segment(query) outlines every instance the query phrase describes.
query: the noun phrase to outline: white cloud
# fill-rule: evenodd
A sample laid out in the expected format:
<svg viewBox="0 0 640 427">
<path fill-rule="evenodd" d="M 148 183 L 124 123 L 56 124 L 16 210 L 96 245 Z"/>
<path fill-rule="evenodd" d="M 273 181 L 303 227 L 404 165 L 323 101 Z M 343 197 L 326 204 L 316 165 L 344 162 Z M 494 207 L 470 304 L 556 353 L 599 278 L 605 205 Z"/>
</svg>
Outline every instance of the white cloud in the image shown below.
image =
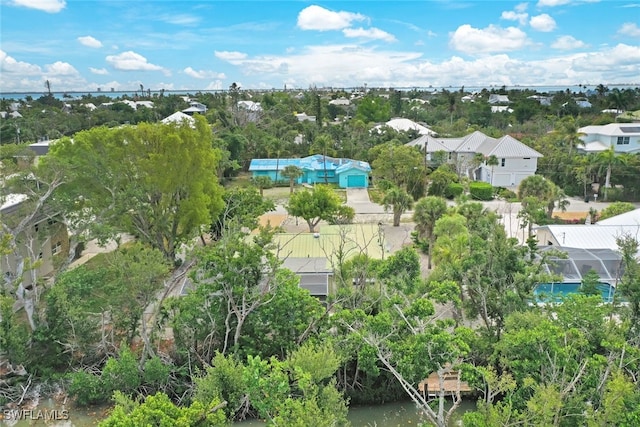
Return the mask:
<svg viewBox="0 0 640 427">
<path fill-rule="evenodd" d="M 362 21 L 366 19 L 364 15 L 344 11 L 336 12 L 326 9 L 316 5 L 312 5 L 307 7 L 300 12 L 298 16 L 297 26 L 303 30 L 317 30 L 321 31 L 334 30 L 340 30 L 351 26 L 352 22 L 357 21 Z"/>
<path fill-rule="evenodd" d="M 523 12 L 527 10 L 528 6 L 528 3 L 526 2 L 522 3 L 521 3 L 515 6 L 515 11 L 519 12 Z"/>
<path fill-rule="evenodd" d="M 126 71 L 166 71 L 163 67 L 150 63 L 147 60 L 144 56 L 132 51 L 128 51 L 115 55 L 109 55 L 106 57 L 106 61 L 117 70 Z"/>
<path fill-rule="evenodd" d="M 23 76 L 36 75 L 41 74 L 41 69 L 39 66 L 15 60 L 14 58 L 8 55 L 2 50 L 0 50 L 0 69 L 3 74 L 7 74 Z"/>
<path fill-rule="evenodd" d="M 540 7 L 553 7 L 567 4 L 571 2 L 573 0 L 539 0 L 537 6 Z"/>
<path fill-rule="evenodd" d="M 556 23 L 554 19 L 550 15 L 546 14 L 540 14 L 542 15 L 532 16 L 529 23 L 532 28 L 537 31 L 544 32 L 549 32 L 553 31 L 556 27 Z"/>
<path fill-rule="evenodd" d="M 104 68 L 99 68 L 89 67 L 89 69 L 91 72 L 91 73 L 99 75 L 107 75 L 110 73 Z"/>
<path fill-rule="evenodd" d="M 45 65 L 45 74 L 49 75 L 60 76 L 75 76 L 79 75 L 78 71 L 70 64 L 65 62 L 57 61 L 56 63 Z"/>
<path fill-rule="evenodd" d="M 214 54 L 219 59 L 231 62 L 233 61 L 242 60 L 246 58 L 247 54 L 241 52 L 233 51 L 215 51 Z"/>
<path fill-rule="evenodd" d="M 562 50 L 571 50 L 586 47 L 585 43 L 569 35 L 564 35 L 566 36 L 561 36 L 556 39 L 551 45 L 552 48 Z"/>
<path fill-rule="evenodd" d="M 167 23 L 177 25 L 183 25 L 187 26 L 194 25 L 200 22 L 200 17 L 194 15 L 184 14 L 176 14 L 174 15 L 163 15 L 158 18 L 160 20 Z"/>
<path fill-rule="evenodd" d="M 93 37 L 91 36 L 82 36 L 77 38 L 77 39 L 82 45 L 93 48 L 99 48 L 103 46 L 101 42 Z"/>
<path fill-rule="evenodd" d="M 565 5 L 569 4 L 592 3 L 598 2 L 601 0 L 539 0 L 537 4 L 538 7 L 553 7 Z"/>
<path fill-rule="evenodd" d="M 195 70 L 191 67 L 187 67 L 182 71 L 186 74 L 191 77 L 198 79 L 222 79 L 226 78 L 225 73 L 217 73 L 212 71 L 204 70 L 199 71 Z"/>
<path fill-rule="evenodd" d="M 223 85 L 221 80 L 215 80 L 217 81 L 213 81 L 204 89 L 207 90 L 221 90 L 223 89 Z"/>
<path fill-rule="evenodd" d="M 359 28 L 347 28 L 342 30 L 345 37 L 352 38 L 364 38 L 378 40 L 383 40 L 389 42 L 393 42 L 397 40 L 393 35 L 386 32 L 377 28 L 371 28 L 367 29 Z"/>
<path fill-rule="evenodd" d="M 15 6 L 19 6 L 34 9 L 40 10 L 49 13 L 57 13 L 64 9 L 67 3 L 63 0 L 10 0 L 9 4 Z"/>
<path fill-rule="evenodd" d="M 636 23 L 627 22 L 629 23 L 624 23 L 618 31 L 617 34 L 633 37 L 640 37 L 640 29 Z"/>
<path fill-rule="evenodd" d="M 520 29 L 513 27 L 503 28 L 491 25 L 484 29 L 473 28 L 468 24 L 464 24 L 457 29 L 450 37 L 450 47 L 458 51 L 470 54 L 484 54 L 494 52 L 499 52 L 510 51 L 520 49 L 529 43 L 526 34 Z"/>
<path fill-rule="evenodd" d="M 528 14 L 526 13 L 519 12 L 513 11 L 503 11 L 501 15 L 501 18 L 507 20 L 517 21 L 522 25 L 526 24 L 528 18 Z"/>
</svg>

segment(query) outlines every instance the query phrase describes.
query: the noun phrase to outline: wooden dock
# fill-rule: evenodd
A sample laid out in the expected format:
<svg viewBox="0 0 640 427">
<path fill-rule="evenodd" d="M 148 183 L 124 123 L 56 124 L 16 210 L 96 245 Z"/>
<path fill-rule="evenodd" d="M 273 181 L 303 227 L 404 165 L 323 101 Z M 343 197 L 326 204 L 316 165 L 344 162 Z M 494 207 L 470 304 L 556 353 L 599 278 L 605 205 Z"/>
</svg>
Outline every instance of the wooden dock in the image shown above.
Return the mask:
<svg viewBox="0 0 640 427">
<path fill-rule="evenodd" d="M 472 391 L 472 389 L 467 382 L 460 380 L 460 371 L 448 371 L 443 373 L 442 372 L 443 380 L 442 387 L 443 387 L 445 394 L 458 393 L 467 393 Z M 440 387 L 440 380 L 438 372 L 433 372 L 425 379 L 418 384 L 418 388 L 425 398 L 428 397 L 432 398 L 438 396 L 441 390 Z"/>
</svg>

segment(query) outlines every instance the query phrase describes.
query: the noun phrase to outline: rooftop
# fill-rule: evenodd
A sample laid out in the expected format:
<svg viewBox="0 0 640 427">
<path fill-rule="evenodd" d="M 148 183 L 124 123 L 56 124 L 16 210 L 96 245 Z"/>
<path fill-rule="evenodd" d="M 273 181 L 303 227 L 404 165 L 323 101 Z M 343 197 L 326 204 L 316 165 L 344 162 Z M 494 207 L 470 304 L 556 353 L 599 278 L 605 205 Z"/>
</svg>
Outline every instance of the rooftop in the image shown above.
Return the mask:
<svg viewBox="0 0 640 427">
<path fill-rule="evenodd" d="M 359 254 L 365 254 L 374 259 L 384 259 L 384 236 L 377 224 L 352 224 L 350 225 L 327 225 L 320 227 L 319 233 L 278 233 L 273 236 L 279 258 L 284 260 L 299 273 L 306 272 L 330 271 L 337 262 L 337 253 L 343 253 L 345 260 Z"/>
</svg>

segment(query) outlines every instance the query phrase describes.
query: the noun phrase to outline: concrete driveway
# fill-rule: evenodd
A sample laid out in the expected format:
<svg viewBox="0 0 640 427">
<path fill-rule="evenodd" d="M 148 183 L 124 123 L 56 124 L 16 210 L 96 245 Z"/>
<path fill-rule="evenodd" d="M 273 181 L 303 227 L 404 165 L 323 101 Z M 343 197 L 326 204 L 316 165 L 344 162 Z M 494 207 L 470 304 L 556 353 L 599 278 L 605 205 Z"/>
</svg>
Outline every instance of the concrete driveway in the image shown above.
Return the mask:
<svg viewBox="0 0 640 427">
<path fill-rule="evenodd" d="M 349 188 L 346 190 L 347 200 L 346 205 L 352 207 L 355 211 L 356 214 L 385 214 L 385 210 L 381 205 L 371 202 L 366 188 Z"/>
</svg>

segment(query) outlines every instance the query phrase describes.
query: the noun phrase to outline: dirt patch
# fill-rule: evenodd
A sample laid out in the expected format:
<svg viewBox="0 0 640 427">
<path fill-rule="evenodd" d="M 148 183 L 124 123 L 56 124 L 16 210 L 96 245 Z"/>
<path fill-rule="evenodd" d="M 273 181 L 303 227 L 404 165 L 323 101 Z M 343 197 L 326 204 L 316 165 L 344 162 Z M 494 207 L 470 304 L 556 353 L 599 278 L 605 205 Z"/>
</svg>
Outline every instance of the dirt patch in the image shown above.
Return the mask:
<svg viewBox="0 0 640 427">
<path fill-rule="evenodd" d="M 565 220 L 585 219 L 589 214 L 588 212 L 555 212 L 554 211 L 553 216 Z"/>
</svg>

